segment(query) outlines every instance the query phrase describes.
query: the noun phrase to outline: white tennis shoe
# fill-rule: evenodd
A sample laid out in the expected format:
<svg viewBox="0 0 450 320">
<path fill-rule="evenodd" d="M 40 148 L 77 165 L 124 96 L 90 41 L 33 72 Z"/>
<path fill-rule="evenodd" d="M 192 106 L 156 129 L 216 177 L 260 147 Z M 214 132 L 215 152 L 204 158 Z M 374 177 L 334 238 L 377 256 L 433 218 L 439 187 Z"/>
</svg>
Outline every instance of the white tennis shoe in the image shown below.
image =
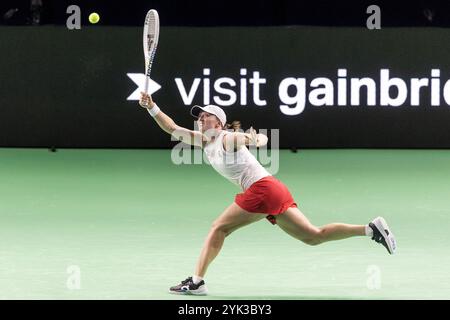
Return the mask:
<svg viewBox="0 0 450 320">
<path fill-rule="evenodd" d="M 197 284 L 194 283 L 192 277 L 188 277 L 187 279 L 183 281 L 179 284 L 170 288 L 169 292 L 173 294 L 190 295 L 206 295 L 208 294 L 208 290 L 204 281 L 203 280 L 201 281 Z"/>
<path fill-rule="evenodd" d="M 387 249 L 390 254 L 394 254 L 397 248 L 396 240 L 394 235 L 387 224 L 383 217 L 377 217 L 369 223 L 369 227 L 373 230 L 373 235 L 372 239 L 378 243 L 380 243 Z"/>
</svg>

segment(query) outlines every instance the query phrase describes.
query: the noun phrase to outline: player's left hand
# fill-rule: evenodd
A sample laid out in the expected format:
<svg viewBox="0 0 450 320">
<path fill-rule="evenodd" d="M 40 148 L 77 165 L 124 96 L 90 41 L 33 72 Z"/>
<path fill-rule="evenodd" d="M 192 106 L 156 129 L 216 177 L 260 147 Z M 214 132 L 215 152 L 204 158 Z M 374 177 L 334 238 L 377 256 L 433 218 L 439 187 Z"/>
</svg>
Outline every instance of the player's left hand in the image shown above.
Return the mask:
<svg viewBox="0 0 450 320">
<path fill-rule="evenodd" d="M 258 147 L 261 147 L 267 144 L 268 140 L 267 136 L 266 136 L 262 134 L 257 134 L 256 130 L 252 127 L 251 126 L 249 130 L 250 132 L 250 143 Z"/>
</svg>

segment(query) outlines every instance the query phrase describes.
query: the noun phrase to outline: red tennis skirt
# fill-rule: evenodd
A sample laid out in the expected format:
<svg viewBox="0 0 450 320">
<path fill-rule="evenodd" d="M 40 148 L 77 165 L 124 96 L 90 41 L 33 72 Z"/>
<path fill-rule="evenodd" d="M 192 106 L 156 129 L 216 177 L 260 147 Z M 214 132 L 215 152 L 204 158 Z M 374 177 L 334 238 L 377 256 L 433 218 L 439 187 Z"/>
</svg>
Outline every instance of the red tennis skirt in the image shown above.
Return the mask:
<svg viewBox="0 0 450 320">
<path fill-rule="evenodd" d="M 272 176 L 267 176 L 253 183 L 246 191 L 235 196 L 235 203 L 240 207 L 249 212 L 255 213 L 270 214 L 266 217 L 272 224 L 276 224 L 276 220 L 275 216 L 285 212 L 290 207 L 298 207 L 287 187 L 279 180 Z"/>
</svg>

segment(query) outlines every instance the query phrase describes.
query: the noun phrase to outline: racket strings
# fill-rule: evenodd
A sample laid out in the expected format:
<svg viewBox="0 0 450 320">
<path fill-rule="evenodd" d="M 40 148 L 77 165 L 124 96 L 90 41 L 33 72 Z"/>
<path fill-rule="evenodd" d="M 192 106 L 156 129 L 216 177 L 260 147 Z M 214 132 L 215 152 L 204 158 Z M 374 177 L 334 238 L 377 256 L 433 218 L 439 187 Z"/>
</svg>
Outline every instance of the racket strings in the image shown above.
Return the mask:
<svg viewBox="0 0 450 320">
<path fill-rule="evenodd" d="M 159 33 L 159 16 L 156 10 L 150 10 L 147 14 L 145 21 L 144 32 L 144 51 L 146 71 L 145 90 L 146 92 L 148 87 L 148 82 L 150 77 L 152 66 L 156 53 L 158 43 Z"/>
</svg>

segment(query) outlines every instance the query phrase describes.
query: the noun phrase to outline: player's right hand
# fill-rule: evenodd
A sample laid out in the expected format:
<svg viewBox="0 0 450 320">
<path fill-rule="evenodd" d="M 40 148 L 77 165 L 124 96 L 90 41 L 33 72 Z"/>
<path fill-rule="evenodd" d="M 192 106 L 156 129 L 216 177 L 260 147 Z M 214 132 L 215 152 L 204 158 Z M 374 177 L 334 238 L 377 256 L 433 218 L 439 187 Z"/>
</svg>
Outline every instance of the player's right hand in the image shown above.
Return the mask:
<svg viewBox="0 0 450 320">
<path fill-rule="evenodd" d="M 144 92 L 141 92 L 141 97 L 139 101 L 139 105 L 144 108 L 150 109 L 153 108 L 154 104 L 154 103 L 150 95 Z"/>
</svg>

